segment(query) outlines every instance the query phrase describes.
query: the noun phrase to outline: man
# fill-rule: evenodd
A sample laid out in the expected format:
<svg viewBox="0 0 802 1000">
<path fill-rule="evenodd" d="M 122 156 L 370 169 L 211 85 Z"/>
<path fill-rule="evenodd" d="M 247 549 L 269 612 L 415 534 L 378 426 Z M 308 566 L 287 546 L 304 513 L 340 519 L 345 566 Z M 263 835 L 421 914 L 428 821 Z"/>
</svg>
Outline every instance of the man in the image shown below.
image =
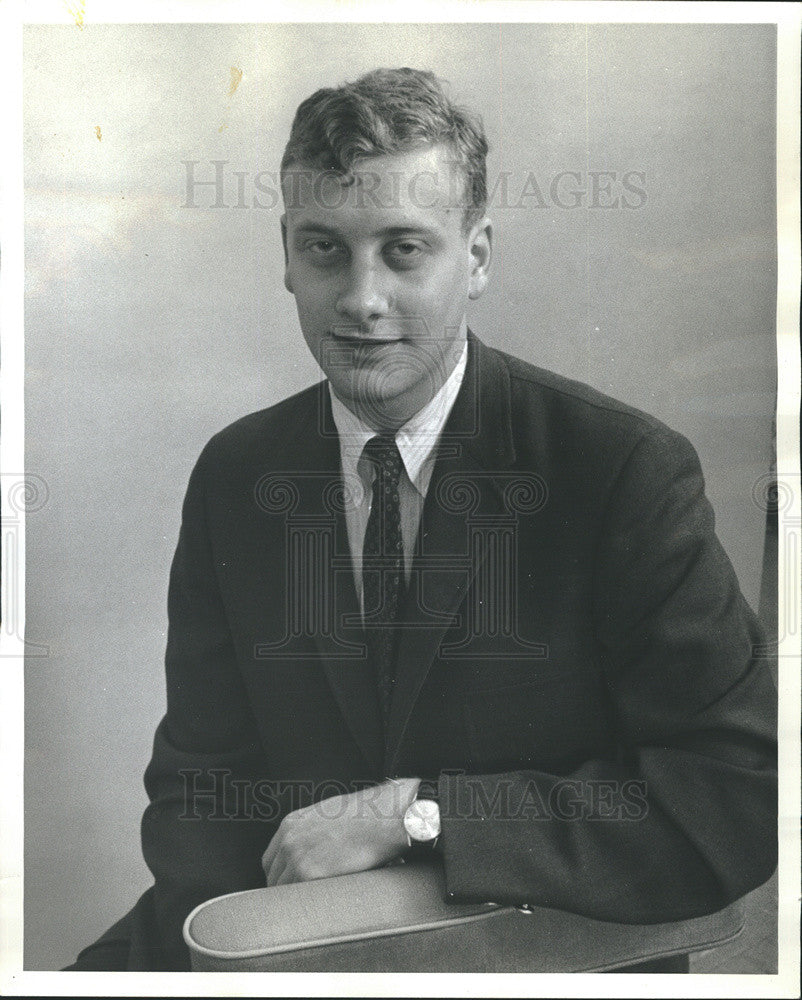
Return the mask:
<svg viewBox="0 0 802 1000">
<path fill-rule="evenodd" d="M 328 381 L 230 425 L 207 444 L 191 476 L 170 584 L 166 715 L 158 729 L 145 783 L 151 800 L 143 821 L 143 850 L 156 884 L 73 968 L 188 969 L 181 924 L 194 905 L 220 894 L 376 868 L 403 856 L 413 838 L 442 855 L 449 899 L 541 905 L 626 923 L 663 922 L 714 912 L 768 879 L 776 864 L 775 694 L 767 670 L 753 655 L 761 636 L 715 533 L 698 461 L 690 443 L 654 419 L 589 389 L 486 347 L 466 327 L 466 305 L 486 288 L 492 256 L 492 229 L 486 215 L 486 142 L 478 121 L 451 103 L 430 72 L 378 70 L 350 85 L 319 91 L 299 106 L 282 164 L 285 284 L 296 300 L 301 330 Z"/>
</svg>

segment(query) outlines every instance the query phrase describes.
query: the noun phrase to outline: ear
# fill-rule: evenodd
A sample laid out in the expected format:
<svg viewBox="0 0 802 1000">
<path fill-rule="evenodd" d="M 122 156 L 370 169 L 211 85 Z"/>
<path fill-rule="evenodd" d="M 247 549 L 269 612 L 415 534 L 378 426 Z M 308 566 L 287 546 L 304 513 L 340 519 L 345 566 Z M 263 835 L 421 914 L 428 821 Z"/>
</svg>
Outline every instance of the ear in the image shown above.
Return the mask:
<svg viewBox="0 0 802 1000">
<path fill-rule="evenodd" d="M 473 226 L 469 237 L 470 259 L 470 268 L 468 297 L 473 300 L 478 299 L 484 291 L 488 282 L 492 256 L 492 224 L 489 218 L 485 217 Z"/>
<path fill-rule="evenodd" d="M 293 295 L 293 290 L 289 275 L 289 262 L 287 238 L 287 234 L 286 215 L 282 215 L 280 219 L 280 223 L 283 249 L 284 253 L 285 266 L 284 275 L 284 283 L 287 290 Z"/>
</svg>

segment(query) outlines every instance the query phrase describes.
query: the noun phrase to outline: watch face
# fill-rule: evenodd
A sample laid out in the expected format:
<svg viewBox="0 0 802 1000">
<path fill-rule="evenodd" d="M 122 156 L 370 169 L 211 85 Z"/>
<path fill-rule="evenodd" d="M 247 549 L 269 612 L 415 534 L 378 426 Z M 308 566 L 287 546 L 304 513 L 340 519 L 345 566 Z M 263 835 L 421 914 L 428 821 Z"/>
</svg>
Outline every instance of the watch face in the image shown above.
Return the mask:
<svg viewBox="0 0 802 1000">
<path fill-rule="evenodd" d="M 439 808 L 435 801 L 422 799 L 413 802 L 406 811 L 404 818 L 405 829 L 410 838 L 415 841 L 424 842 L 433 840 L 439 836 L 441 831 Z"/>
</svg>

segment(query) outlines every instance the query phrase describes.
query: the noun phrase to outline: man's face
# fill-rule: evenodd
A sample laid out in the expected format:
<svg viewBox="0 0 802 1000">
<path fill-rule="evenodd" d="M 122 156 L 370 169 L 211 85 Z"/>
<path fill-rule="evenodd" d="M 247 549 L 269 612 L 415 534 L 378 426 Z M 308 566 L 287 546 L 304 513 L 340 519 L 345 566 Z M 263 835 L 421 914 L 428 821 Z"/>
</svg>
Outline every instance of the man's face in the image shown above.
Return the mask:
<svg viewBox="0 0 802 1000">
<path fill-rule="evenodd" d="M 340 400 L 375 428 L 397 428 L 421 408 L 436 394 L 458 361 L 466 335 L 465 312 L 468 298 L 477 298 L 485 288 L 490 260 L 490 225 L 484 218 L 465 233 L 460 174 L 456 177 L 448 148 L 431 146 L 404 154 L 360 160 L 349 179 L 307 169 L 285 180 L 286 215 L 282 221 L 286 260 L 285 285 L 294 294 L 304 337 Z"/>
</svg>

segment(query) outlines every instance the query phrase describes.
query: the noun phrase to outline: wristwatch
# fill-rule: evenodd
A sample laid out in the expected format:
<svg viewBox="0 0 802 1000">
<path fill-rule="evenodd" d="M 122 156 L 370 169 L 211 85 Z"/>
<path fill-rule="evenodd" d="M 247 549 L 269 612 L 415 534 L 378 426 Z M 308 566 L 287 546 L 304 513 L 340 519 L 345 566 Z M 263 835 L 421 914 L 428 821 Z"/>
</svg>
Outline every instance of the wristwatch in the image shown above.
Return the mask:
<svg viewBox="0 0 802 1000">
<path fill-rule="evenodd" d="M 403 818 L 403 822 L 409 847 L 419 846 L 432 848 L 436 847 L 441 831 L 440 813 L 439 806 L 431 791 L 427 792 L 422 783 L 418 790 L 416 797 L 406 810 Z"/>
</svg>

